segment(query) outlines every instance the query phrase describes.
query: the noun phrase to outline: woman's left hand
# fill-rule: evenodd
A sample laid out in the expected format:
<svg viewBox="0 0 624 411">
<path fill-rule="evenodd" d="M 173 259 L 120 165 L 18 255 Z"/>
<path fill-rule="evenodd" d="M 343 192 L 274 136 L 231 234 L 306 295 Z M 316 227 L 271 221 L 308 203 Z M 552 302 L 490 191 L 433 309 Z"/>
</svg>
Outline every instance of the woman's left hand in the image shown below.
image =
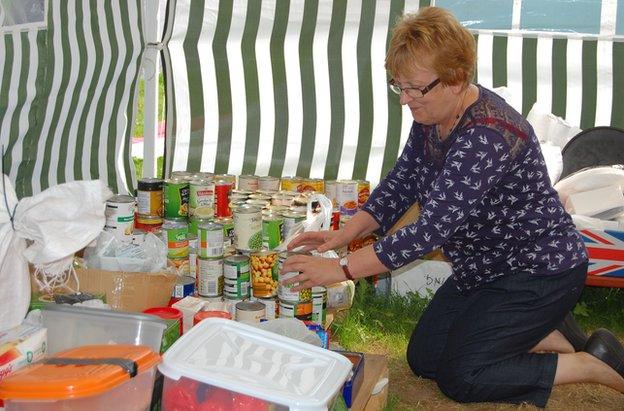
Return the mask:
<svg viewBox="0 0 624 411">
<path fill-rule="evenodd" d="M 299 283 L 291 289 L 294 292 L 320 285 L 327 285 L 346 280 L 345 274 L 339 264 L 339 259 L 335 258 L 328 258 L 306 255 L 294 255 L 286 259 L 281 269 L 281 273 L 296 272 L 300 273 L 293 277 L 283 281 L 284 285 Z"/>
</svg>

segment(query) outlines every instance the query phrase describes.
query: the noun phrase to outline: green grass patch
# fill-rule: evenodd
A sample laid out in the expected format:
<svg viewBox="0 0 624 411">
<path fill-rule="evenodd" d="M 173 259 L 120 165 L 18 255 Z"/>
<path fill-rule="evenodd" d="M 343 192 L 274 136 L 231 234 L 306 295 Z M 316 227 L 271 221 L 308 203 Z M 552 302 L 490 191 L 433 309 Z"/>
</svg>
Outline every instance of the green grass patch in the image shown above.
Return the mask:
<svg viewBox="0 0 624 411">
<path fill-rule="evenodd" d="M 145 86 L 144 79 L 140 78 L 138 86 L 137 109 L 136 120 L 134 126 L 134 136 L 144 136 L 144 116 Z M 164 106 L 165 100 L 164 77 L 162 73 L 159 76 L 159 82 L 158 93 L 159 97 L 158 104 L 159 104 L 158 111 L 158 122 L 162 121 L 165 117 Z"/>
<path fill-rule="evenodd" d="M 624 289 L 616 288 L 590 287 L 586 287 L 583 292 L 579 301 L 574 310 L 575 317 L 581 326 L 588 331 L 592 331 L 598 328 L 607 328 L 621 337 L 624 335 Z"/>
<path fill-rule="evenodd" d="M 137 180 L 143 177 L 143 158 L 133 157 L 137 179 Z M 156 176 L 162 176 L 163 174 L 163 166 L 164 158 L 161 156 L 157 158 L 157 172 Z"/>
</svg>

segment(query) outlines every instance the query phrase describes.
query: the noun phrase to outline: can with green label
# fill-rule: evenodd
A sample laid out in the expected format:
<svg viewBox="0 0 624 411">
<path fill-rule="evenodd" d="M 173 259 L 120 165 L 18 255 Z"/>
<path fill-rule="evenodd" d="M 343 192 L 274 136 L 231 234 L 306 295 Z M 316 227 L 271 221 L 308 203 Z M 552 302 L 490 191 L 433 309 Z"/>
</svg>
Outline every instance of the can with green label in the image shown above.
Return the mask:
<svg viewBox="0 0 624 411">
<path fill-rule="evenodd" d="M 173 218 L 187 217 L 188 213 L 189 199 L 189 182 L 182 178 L 173 178 L 166 180 L 163 189 L 164 217 L 168 219 Z"/>
<path fill-rule="evenodd" d="M 274 213 L 270 213 L 262 216 L 262 246 L 267 249 L 271 250 L 278 246 L 282 241 L 282 234 L 283 218 L 280 214 Z"/>
<path fill-rule="evenodd" d="M 230 300 L 243 300 L 250 297 L 250 260 L 248 256 L 240 255 L 233 255 L 224 259 L 224 265 L 223 269 L 224 273 L 224 297 Z"/>
<path fill-rule="evenodd" d="M 312 312 L 311 321 L 322 326 L 324 326 L 326 320 L 327 310 L 327 301 L 328 299 L 327 288 L 323 286 L 316 286 L 312 288 L 312 297 L 313 305 Z"/>
<path fill-rule="evenodd" d="M 188 225 L 183 217 L 176 219 L 165 219 L 162 228 L 163 240 L 167 245 L 167 257 L 170 259 L 179 259 L 189 257 Z"/>
<path fill-rule="evenodd" d="M 189 234 L 198 235 L 198 227 L 201 225 L 207 224 L 213 220 L 213 218 L 205 218 L 195 215 L 194 215 L 190 218 L 189 223 Z"/>
</svg>

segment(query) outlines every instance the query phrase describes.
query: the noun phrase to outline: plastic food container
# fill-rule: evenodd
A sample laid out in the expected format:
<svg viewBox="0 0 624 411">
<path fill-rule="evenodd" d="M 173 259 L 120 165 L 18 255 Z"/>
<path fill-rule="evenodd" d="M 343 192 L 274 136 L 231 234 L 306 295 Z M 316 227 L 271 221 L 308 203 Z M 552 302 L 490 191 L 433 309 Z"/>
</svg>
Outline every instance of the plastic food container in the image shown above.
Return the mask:
<svg viewBox="0 0 624 411">
<path fill-rule="evenodd" d="M 53 304 L 46 304 L 42 311 L 43 324 L 48 330 L 48 352 L 52 354 L 67 349 L 90 344 L 128 344 L 149 346 L 154 352 L 159 352 L 164 331 L 167 327 L 166 322 L 151 315 L 61 305 Z"/>
<path fill-rule="evenodd" d="M 343 355 L 351 361 L 353 365 L 352 370 L 347 380 L 344 384 L 342 391 L 346 405 L 350 408 L 362 384 L 364 376 L 364 354 L 356 352 L 335 351 Z"/>
<path fill-rule="evenodd" d="M 91 345 L 64 351 L 39 363 L 31 365 L 15 373 L 0 383 L 0 398 L 4 398 L 6 411 L 97 410 L 120 409 L 129 410 L 145 410 L 149 408 L 152 395 L 156 366 L 160 361 L 160 356 L 145 346 L 121 345 Z"/>
<path fill-rule="evenodd" d="M 174 344 L 164 355 L 159 370 L 165 377 L 162 401 L 163 411 L 178 409 L 227 409 L 263 411 L 286 409 L 302 411 L 327 410 L 339 396 L 341 389 L 352 368 L 352 363 L 344 356 L 306 343 L 285 337 L 244 324 L 219 318 L 209 318 L 200 322 Z"/>
</svg>

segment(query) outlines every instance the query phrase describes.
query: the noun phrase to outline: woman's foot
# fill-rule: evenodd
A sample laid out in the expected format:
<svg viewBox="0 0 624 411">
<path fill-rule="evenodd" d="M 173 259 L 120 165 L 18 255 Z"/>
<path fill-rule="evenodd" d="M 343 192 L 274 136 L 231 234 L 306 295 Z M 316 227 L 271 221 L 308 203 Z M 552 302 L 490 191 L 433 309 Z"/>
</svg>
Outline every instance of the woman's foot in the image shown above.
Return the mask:
<svg viewBox="0 0 624 411">
<path fill-rule="evenodd" d="M 590 354 L 606 364 L 615 371 L 617 372 L 620 377 L 624 378 L 624 347 L 615 335 L 607 329 L 602 328 L 595 331 L 589 338 L 583 350 Z"/>
</svg>

